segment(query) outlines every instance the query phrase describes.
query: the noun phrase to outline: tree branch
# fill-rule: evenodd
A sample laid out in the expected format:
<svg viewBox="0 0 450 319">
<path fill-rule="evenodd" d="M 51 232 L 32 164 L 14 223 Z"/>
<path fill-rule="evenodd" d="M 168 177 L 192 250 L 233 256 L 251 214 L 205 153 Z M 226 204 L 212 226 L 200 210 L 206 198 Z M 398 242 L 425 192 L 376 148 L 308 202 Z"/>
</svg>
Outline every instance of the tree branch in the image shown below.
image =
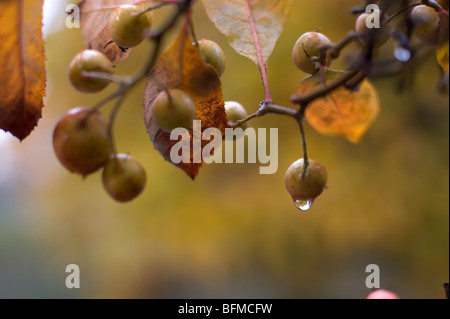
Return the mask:
<svg viewBox="0 0 450 319">
<path fill-rule="evenodd" d="M 295 94 L 291 97 L 291 103 L 298 104 L 304 106 L 308 105 L 315 100 L 319 98 L 324 97 L 328 95 L 333 91 L 345 85 L 349 81 L 355 77 L 359 72 L 359 70 L 355 70 L 346 73 L 345 75 L 334 81 L 312 92 L 305 95 L 301 95 Z"/>
</svg>

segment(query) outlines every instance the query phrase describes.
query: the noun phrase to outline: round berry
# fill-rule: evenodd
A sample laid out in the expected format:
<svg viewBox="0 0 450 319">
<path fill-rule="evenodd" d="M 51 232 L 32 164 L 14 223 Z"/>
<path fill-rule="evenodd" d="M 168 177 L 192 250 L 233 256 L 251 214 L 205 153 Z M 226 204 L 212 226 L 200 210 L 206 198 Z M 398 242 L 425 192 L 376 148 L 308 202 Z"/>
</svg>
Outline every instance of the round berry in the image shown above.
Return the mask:
<svg viewBox="0 0 450 319">
<path fill-rule="evenodd" d="M 320 62 L 314 60 L 313 58 L 320 58 L 322 50 L 326 49 L 332 46 L 331 41 L 327 37 L 320 33 L 316 32 L 308 32 L 300 37 L 297 41 L 294 47 L 292 56 L 295 64 L 301 71 L 311 74 L 317 73 L 320 69 Z M 324 65 L 327 65 L 329 61 L 325 61 Z"/>
<path fill-rule="evenodd" d="M 191 128 L 196 117 L 196 104 L 188 94 L 181 90 L 177 89 L 172 89 L 167 92 L 165 90 L 159 94 L 154 101 L 152 111 L 154 120 L 158 127 L 159 127 L 167 132 L 170 132 L 177 128 L 184 128 L 189 129 Z"/>
<path fill-rule="evenodd" d="M 137 160 L 126 154 L 117 154 L 106 163 L 103 173 L 103 185 L 108 194 L 117 201 L 123 203 L 128 202 L 133 200 L 141 194 L 145 188 L 147 179 L 145 170 Z"/>
<path fill-rule="evenodd" d="M 61 164 L 71 172 L 86 176 L 96 171 L 105 165 L 109 158 L 111 153 L 111 145 L 108 134 L 108 122 L 101 113 L 82 107 L 71 110 L 58 122 L 53 134 L 53 144 L 56 155 Z"/>
<path fill-rule="evenodd" d="M 398 295 L 392 292 L 387 290 L 380 289 L 378 290 L 377 290 L 368 295 L 369 296 L 365 299 L 400 299 Z"/>
<path fill-rule="evenodd" d="M 232 126 L 239 121 L 240 121 L 248 117 L 248 113 L 245 109 L 240 103 L 232 101 L 229 101 L 225 103 L 225 109 L 228 121 L 230 126 Z M 243 129 L 245 129 L 244 130 L 248 128 L 248 122 L 238 126 Z"/>
<path fill-rule="evenodd" d="M 94 50 L 84 50 L 77 55 L 72 61 L 69 68 L 69 77 L 72 84 L 79 91 L 86 93 L 96 93 L 106 88 L 110 83 L 110 81 L 103 79 L 98 79 L 86 76 L 82 72 L 100 72 L 109 74 L 113 74 L 114 72 L 113 66 L 111 62 L 105 55 L 98 51 Z"/>
<path fill-rule="evenodd" d="M 438 12 L 434 8 L 424 5 L 419 5 L 412 10 L 411 15 L 411 21 L 415 26 L 415 33 L 418 38 L 422 41 L 429 44 L 433 45 L 437 43 L 439 39 L 440 25 L 440 17 Z"/>
<path fill-rule="evenodd" d="M 152 19 L 150 13 L 142 13 L 143 9 L 136 5 L 126 4 L 116 9 L 111 19 L 110 24 L 112 40 L 120 47 L 125 48 L 132 48 L 137 46 L 145 40 L 150 34 L 152 23 Z"/>
<path fill-rule="evenodd" d="M 425 5 L 421 5 L 414 7 L 414 8 L 411 13 L 411 21 L 414 25 L 419 26 L 423 25 L 432 26 L 436 24 L 437 23 L 439 19 L 439 15 L 437 11 L 433 8 L 429 6 Z"/>
<path fill-rule="evenodd" d="M 287 171 L 285 177 L 285 185 L 294 202 L 301 201 L 308 202 L 312 202 L 319 196 L 320 196 L 326 187 L 328 178 L 327 175 L 326 167 L 322 164 L 313 160 L 309 160 L 309 165 L 305 174 L 304 169 L 304 159 L 300 159 L 291 165 Z"/>
<path fill-rule="evenodd" d="M 222 76 L 225 70 L 226 64 L 226 59 L 225 54 L 221 47 L 215 42 L 210 40 L 203 39 L 198 42 L 198 47 L 201 55 L 204 61 L 208 64 L 215 68 L 219 75 Z"/>
<path fill-rule="evenodd" d="M 364 45 L 368 45 L 374 39 L 374 47 L 381 47 L 389 40 L 392 28 L 390 24 L 384 25 L 380 28 L 367 28 L 367 20 L 371 18 L 371 13 L 364 13 L 359 16 L 356 22 L 355 30 L 361 35 L 359 39 Z"/>
</svg>

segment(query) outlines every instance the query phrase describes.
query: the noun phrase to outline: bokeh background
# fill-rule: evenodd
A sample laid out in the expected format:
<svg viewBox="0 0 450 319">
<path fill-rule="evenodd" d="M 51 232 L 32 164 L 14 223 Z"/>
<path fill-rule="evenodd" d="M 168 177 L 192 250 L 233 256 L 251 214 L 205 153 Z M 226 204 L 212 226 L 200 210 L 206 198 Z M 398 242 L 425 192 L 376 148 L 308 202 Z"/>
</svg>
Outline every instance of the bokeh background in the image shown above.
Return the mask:
<svg viewBox="0 0 450 319">
<path fill-rule="evenodd" d="M 84 47 L 80 30 L 64 28 L 66 1 L 47 0 L 45 26 L 48 60 L 48 92 L 42 121 L 32 135 L 21 144 L 9 135 L 0 132 L 0 297 L 5 298 L 281 298 L 363 298 L 368 292 L 365 286 L 366 266 L 374 263 L 380 265 L 382 287 L 396 291 L 402 298 L 443 298 L 442 284 L 449 276 L 449 97 L 436 90 L 440 72 L 433 57 L 422 65 L 412 86 L 402 94 L 397 90 L 399 78 L 374 82 L 380 93 L 382 113 L 361 144 L 355 147 L 344 140 L 322 136 L 307 127 L 311 156 L 327 165 L 330 177 L 329 188 L 307 213 L 298 212 L 284 188 L 284 172 L 290 164 L 301 156 L 301 145 L 295 121 L 276 116 L 256 120 L 251 124 L 256 127 L 279 127 L 279 172 L 270 176 L 259 175 L 259 165 L 215 165 L 204 167 L 195 183 L 165 161 L 154 149 L 147 135 L 142 118 L 141 94 L 144 82 L 128 98 L 118 120 L 116 134 L 119 149 L 139 159 L 148 172 L 148 188 L 138 200 L 126 205 L 116 204 L 103 191 L 99 173 L 84 180 L 65 171 L 56 160 L 51 145 L 52 131 L 58 119 L 71 108 L 81 105 L 92 106 L 111 90 L 94 96 L 79 95 L 70 85 L 67 78 L 67 68 L 74 55 Z M 361 4 L 358 0 L 313 1 L 294 0 L 292 13 L 269 64 L 270 80 L 276 103 L 289 105 L 289 98 L 304 75 L 293 66 L 290 56 L 293 45 L 302 33 L 320 29 L 335 42 L 353 28 L 355 18 L 349 14 L 349 8 Z M 226 100 L 237 100 L 254 112 L 263 96 L 257 68 L 252 62 L 236 54 L 206 16 L 202 6 L 198 4 L 194 13 L 198 36 L 213 39 L 221 44 L 228 56 L 228 66 L 222 81 Z M 119 74 L 129 74 L 138 69 L 148 57 L 150 46 L 144 45 L 132 53 L 132 57 L 117 68 Z M 81 289 L 69 290 L 65 287 L 66 265 L 75 263 L 81 267 Z M 334 68 L 345 68 L 345 55 Z"/>
</svg>

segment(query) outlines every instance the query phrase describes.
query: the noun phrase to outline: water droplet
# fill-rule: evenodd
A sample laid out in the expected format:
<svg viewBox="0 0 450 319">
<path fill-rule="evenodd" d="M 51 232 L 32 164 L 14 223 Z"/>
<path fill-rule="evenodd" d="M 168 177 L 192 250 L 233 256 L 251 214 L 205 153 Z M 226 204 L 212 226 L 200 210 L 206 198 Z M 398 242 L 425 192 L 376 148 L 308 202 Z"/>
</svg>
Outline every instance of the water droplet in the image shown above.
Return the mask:
<svg viewBox="0 0 450 319">
<path fill-rule="evenodd" d="M 313 203 L 313 201 L 309 200 L 299 200 L 295 201 L 295 204 L 298 209 L 302 211 L 307 211 L 312 207 Z"/>
<path fill-rule="evenodd" d="M 396 48 L 394 52 L 394 55 L 397 60 L 401 62 L 408 62 L 411 58 L 412 56 L 411 51 L 405 48 L 401 47 L 397 48 Z"/>
</svg>

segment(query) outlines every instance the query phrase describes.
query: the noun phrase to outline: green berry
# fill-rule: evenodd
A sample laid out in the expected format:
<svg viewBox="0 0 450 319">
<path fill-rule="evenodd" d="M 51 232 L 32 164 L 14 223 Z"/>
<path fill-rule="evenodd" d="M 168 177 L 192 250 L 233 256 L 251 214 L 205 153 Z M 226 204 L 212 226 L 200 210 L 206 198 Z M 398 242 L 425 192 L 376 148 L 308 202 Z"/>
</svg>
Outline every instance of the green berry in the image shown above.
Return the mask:
<svg viewBox="0 0 450 319">
<path fill-rule="evenodd" d="M 320 33 L 316 32 L 308 32 L 300 37 L 297 41 L 294 47 L 292 56 L 295 64 L 300 70 L 306 73 L 313 74 L 317 73 L 320 69 L 320 62 L 313 60 L 313 58 L 320 58 L 322 50 L 332 46 L 331 42 L 327 37 Z M 325 66 L 330 62 L 325 61 Z"/>
<path fill-rule="evenodd" d="M 373 28 L 371 29 L 367 27 L 367 19 L 370 18 L 371 13 L 364 13 L 359 16 L 356 22 L 355 30 L 361 35 L 360 40 L 364 45 L 368 45 L 373 37 L 375 41 L 374 42 L 375 47 L 381 47 L 389 40 L 392 28 L 390 24 L 384 25 L 380 28 Z"/>
<path fill-rule="evenodd" d="M 418 38 L 422 41 L 429 44 L 433 45 L 437 43 L 439 39 L 440 25 L 440 17 L 438 12 L 433 8 L 425 5 L 421 5 L 414 8 L 411 13 L 411 21 L 415 26 L 415 33 Z"/>
<path fill-rule="evenodd" d="M 97 79 L 85 76 L 82 72 L 98 72 L 110 74 L 114 73 L 113 65 L 109 59 L 105 55 L 98 51 L 94 50 L 84 50 L 77 55 L 72 61 L 69 68 L 69 77 L 72 84 L 79 91 L 86 93 L 96 93 L 106 88 L 110 83 L 110 81 L 103 79 Z"/>
<path fill-rule="evenodd" d="M 328 178 L 327 175 L 326 167 L 322 164 L 313 160 L 309 160 L 309 165 L 305 174 L 304 169 L 304 159 L 300 159 L 291 165 L 287 171 L 285 177 L 285 185 L 294 202 L 300 201 L 301 202 L 312 202 L 319 196 L 320 196 L 326 187 Z"/>
<path fill-rule="evenodd" d="M 145 170 L 137 160 L 126 154 L 117 154 L 106 163 L 103 173 L 103 183 L 104 187 L 110 196 L 117 201 L 123 203 L 128 202 L 133 200 L 141 194 L 145 188 L 147 179 Z"/>
<path fill-rule="evenodd" d="M 245 109 L 240 103 L 232 101 L 229 101 L 225 103 L 225 109 L 228 121 L 230 126 L 231 126 L 240 121 L 248 117 L 248 113 Z M 238 127 L 240 127 L 244 130 L 248 128 L 248 122 Z"/>
<path fill-rule="evenodd" d="M 177 89 L 172 89 L 167 92 L 163 91 L 157 96 L 152 105 L 153 118 L 157 126 L 167 132 L 170 132 L 177 128 L 184 128 L 188 129 L 192 128 L 193 122 L 196 117 L 196 104 L 188 94 L 181 90 Z"/>
<path fill-rule="evenodd" d="M 222 76 L 225 70 L 226 64 L 226 59 L 225 54 L 221 47 L 214 41 L 202 39 L 198 42 L 200 54 L 205 62 L 215 68 L 219 75 Z"/>
<path fill-rule="evenodd" d="M 143 42 L 150 34 L 152 23 L 152 19 L 150 13 L 140 13 L 144 10 L 140 6 L 127 4 L 116 9 L 111 19 L 110 24 L 112 40 L 120 47 L 125 48 L 132 48 L 137 46 Z"/>
<path fill-rule="evenodd" d="M 101 113 L 82 107 L 71 110 L 58 122 L 53 134 L 53 146 L 57 157 L 61 164 L 71 172 L 86 176 L 96 171 L 105 165 L 109 158 L 111 153 L 111 146 L 108 134 L 108 123 Z"/>
</svg>

